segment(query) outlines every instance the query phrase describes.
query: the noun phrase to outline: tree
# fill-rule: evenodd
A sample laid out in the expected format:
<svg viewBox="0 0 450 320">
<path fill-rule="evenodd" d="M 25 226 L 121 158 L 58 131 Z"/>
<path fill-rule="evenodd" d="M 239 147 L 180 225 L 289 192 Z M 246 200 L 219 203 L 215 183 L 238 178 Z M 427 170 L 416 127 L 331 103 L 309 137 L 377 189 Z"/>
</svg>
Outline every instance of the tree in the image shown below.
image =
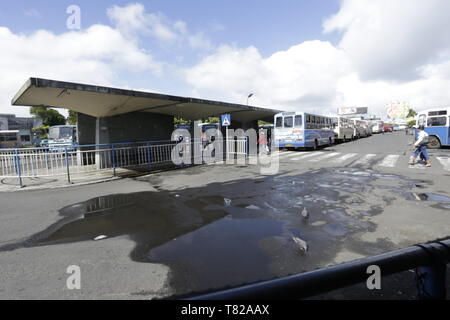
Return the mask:
<svg viewBox="0 0 450 320">
<path fill-rule="evenodd" d="M 48 126 L 42 126 L 40 127 L 36 127 L 31 130 L 37 135 L 39 139 L 46 139 L 48 138 L 49 128 Z"/>
<path fill-rule="evenodd" d="M 271 123 L 266 121 L 260 120 L 258 122 L 258 126 L 269 125 L 273 124 Z"/>
<path fill-rule="evenodd" d="M 182 118 L 176 117 L 174 119 L 174 123 L 175 125 L 186 124 L 190 124 L 191 122 L 190 120 L 186 120 Z"/>
<path fill-rule="evenodd" d="M 72 110 L 69 110 L 69 115 L 67 119 L 67 123 L 70 125 L 76 125 L 77 123 L 77 112 Z"/>
<path fill-rule="evenodd" d="M 67 122 L 66 121 L 65 117 L 55 110 L 47 107 L 41 106 L 35 106 L 31 108 L 30 113 L 36 117 L 37 118 L 42 118 L 44 126 L 50 126 L 48 127 L 59 125 L 63 125 Z"/>
<path fill-rule="evenodd" d="M 416 120 L 412 120 L 407 123 L 408 128 L 413 128 L 416 124 Z"/>
<path fill-rule="evenodd" d="M 410 108 L 407 116 L 407 118 L 411 118 L 416 116 L 417 114 L 417 112 L 415 110 L 411 109 Z"/>
<path fill-rule="evenodd" d="M 214 123 L 220 123 L 220 121 L 219 117 L 210 117 L 206 119 L 202 119 L 203 123 L 213 124 Z"/>
</svg>

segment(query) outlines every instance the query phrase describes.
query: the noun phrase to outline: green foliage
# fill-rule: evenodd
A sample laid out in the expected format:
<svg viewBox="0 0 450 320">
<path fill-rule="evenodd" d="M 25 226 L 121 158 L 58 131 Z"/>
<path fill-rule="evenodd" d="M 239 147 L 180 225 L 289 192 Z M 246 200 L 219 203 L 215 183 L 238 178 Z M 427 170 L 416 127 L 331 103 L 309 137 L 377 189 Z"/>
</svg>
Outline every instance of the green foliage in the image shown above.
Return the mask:
<svg viewBox="0 0 450 320">
<path fill-rule="evenodd" d="M 36 127 L 32 129 L 33 132 L 37 134 L 38 138 L 42 139 L 46 139 L 48 138 L 49 128 L 51 127 L 47 126 L 43 126 L 39 127 Z"/>
<path fill-rule="evenodd" d="M 69 110 L 69 115 L 67 119 L 67 123 L 70 125 L 76 125 L 77 123 L 77 112 L 72 110 Z"/>
<path fill-rule="evenodd" d="M 416 120 L 412 120 L 407 123 L 408 128 L 411 128 L 415 126 L 416 124 Z"/>
<path fill-rule="evenodd" d="M 269 125 L 273 124 L 272 123 L 260 120 L 258 122 L 258 126 Z"/>
<path fill-rule="evenodd" d="M 43 120 L 44 126 L 50 126 L 62 125 L 66 124 L 66 120 L 65 117 L 55 110 L 47 107 L 41 106 L 35 106 L 31 108 L 30 113 L 36 117 L 38 118 L 42 118 Z"/>
<path fill-rule="evenodd" d="M 176 117 L 174 119 L 174 125 L 186 124 L 190 124 L 191 122 L 190 120 L 186 120 L 182 118 Z"/>
<path fill-rule="evenodd" d="M 203 120 L 203 123 L 210 123 L 208 124 L 215 123 L 220 123 L 220 121 L 219 117 L 210 117 L 208 118 Z"/>
<path fill-rule="evenodd" d="M 409 109 L 409 114 L 408 112 L 407 118 L 415 117 L 417 114 L 417 112 L 415 110 L 411 109 Z"/>
</svg>

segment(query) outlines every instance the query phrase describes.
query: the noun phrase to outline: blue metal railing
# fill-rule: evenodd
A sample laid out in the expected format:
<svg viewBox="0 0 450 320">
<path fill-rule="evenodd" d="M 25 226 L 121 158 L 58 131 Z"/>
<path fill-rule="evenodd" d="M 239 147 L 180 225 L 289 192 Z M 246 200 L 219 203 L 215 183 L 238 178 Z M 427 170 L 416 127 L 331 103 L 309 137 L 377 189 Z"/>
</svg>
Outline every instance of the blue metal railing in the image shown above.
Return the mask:
<svg viewBox="0 0 450 320">
<path fill-rule="evenodd" d="M 70 184 L 72 174 L 109 170 L 116 176 L 117 168 L 144 168 L 148 170 L 165 165 L 176 166 L 172 160 L 172 150 L 180 141 L 166 141 L 161 141 L 124 142 L 108 144 L 101 144 L 79 145 L 73 147 L 51 148 L 38 148 L 4 149 L 0 150 L 0 177 L 18 178 L 18 184 L 22 187 L 22 177 L 58 176 L 67 175 L 67 179 Z M 205 142 L 200 140 L 189 140 L 186 152 L 191 152 L 205 146 Z M 244 141 L 237 141 L 232 151 L 237 153 L 247 149 Z M 195 160 L 198 156 L 203 157 L 201 153 L 194 153 L 192 164 L 203 163 Z"/>
<path fill-rule="evenodd" d="M 416 280 L 418 284 L 418 298 L 426 300 L 446 299 L 446 271 L 450 258 L 450 239 L 446 239 L 403 249 L 376 256 L 350 262 L 322 269 L 282 278 L 219 291 L 173 297 L 167 299 L 210 300 L 230 300 L 303 299 L 348 286 L 366 282 L 368 277 L 367 268 L 374 265 L 380 268 L 382 277 L 416 268 Z"/>
</svg>

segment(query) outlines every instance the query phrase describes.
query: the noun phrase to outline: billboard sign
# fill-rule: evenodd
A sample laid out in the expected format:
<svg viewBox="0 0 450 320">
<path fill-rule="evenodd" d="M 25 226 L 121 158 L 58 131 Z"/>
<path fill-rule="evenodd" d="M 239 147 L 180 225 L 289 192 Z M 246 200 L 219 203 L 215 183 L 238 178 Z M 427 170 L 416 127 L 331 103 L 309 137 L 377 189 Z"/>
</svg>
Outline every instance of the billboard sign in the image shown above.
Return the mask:
<svg viewBox="0 0 450 320">
<path fill-rule="evenodd" d="M 407 102 L 395 101 L 397 102 L 392 102 L 386 105 L 387 112 L 387 116 L 389 119 L 396 120 L 403 120 L 405 121 L 410 109 L 410 104 Z"/>
<path fill-rule="evenodd" d="M 367 114 L 368 112 L 368 108 L 366 107 L 361 108 L 353 107 L 347 107 L 343 108 L 339 108 L 338 111 L 338 115 L 350 115 L 363 114 Z"/>
</svg>

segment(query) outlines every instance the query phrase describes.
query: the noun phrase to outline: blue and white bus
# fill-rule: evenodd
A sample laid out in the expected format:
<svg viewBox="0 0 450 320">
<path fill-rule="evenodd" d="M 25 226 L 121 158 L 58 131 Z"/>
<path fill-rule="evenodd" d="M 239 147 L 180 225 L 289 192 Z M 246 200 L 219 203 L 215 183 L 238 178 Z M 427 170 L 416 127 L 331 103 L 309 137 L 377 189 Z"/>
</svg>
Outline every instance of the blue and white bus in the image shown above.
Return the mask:
<svg viewBox="0 0 450 320">
<path fill-rule="evenodd" d="M 333 144 L 335 141 L 335 134 L 333 128 L 333 121 L 331 117 L 329 117 L 302 112 L 285 112 L 275 115 L 274 136 L 274 141 L 279 148 L 312 148 L 316 149 L 320 146 Z"/>
<path fill-rule="evenodd" d="M 444 146 L 450 146 L 450 108 L 441 108 L 439 109 L 432 109 L 419 112 L 417 118 L 417 126 L 424 126 L 426 132 L 430 135 L 429 142 L 429 148 L 434 149 L 438 149 Z"/>
<path fill-rule="evenodd" d="M 49 134 L 48 145 L 49 149 L 53 151 L 57 151 L 62 149 L 67 148 L 71 150 L 77 147 L 77 135 L 76 126 L 64 125 L 54 126 L 49 128 Z"/>
</svg>

